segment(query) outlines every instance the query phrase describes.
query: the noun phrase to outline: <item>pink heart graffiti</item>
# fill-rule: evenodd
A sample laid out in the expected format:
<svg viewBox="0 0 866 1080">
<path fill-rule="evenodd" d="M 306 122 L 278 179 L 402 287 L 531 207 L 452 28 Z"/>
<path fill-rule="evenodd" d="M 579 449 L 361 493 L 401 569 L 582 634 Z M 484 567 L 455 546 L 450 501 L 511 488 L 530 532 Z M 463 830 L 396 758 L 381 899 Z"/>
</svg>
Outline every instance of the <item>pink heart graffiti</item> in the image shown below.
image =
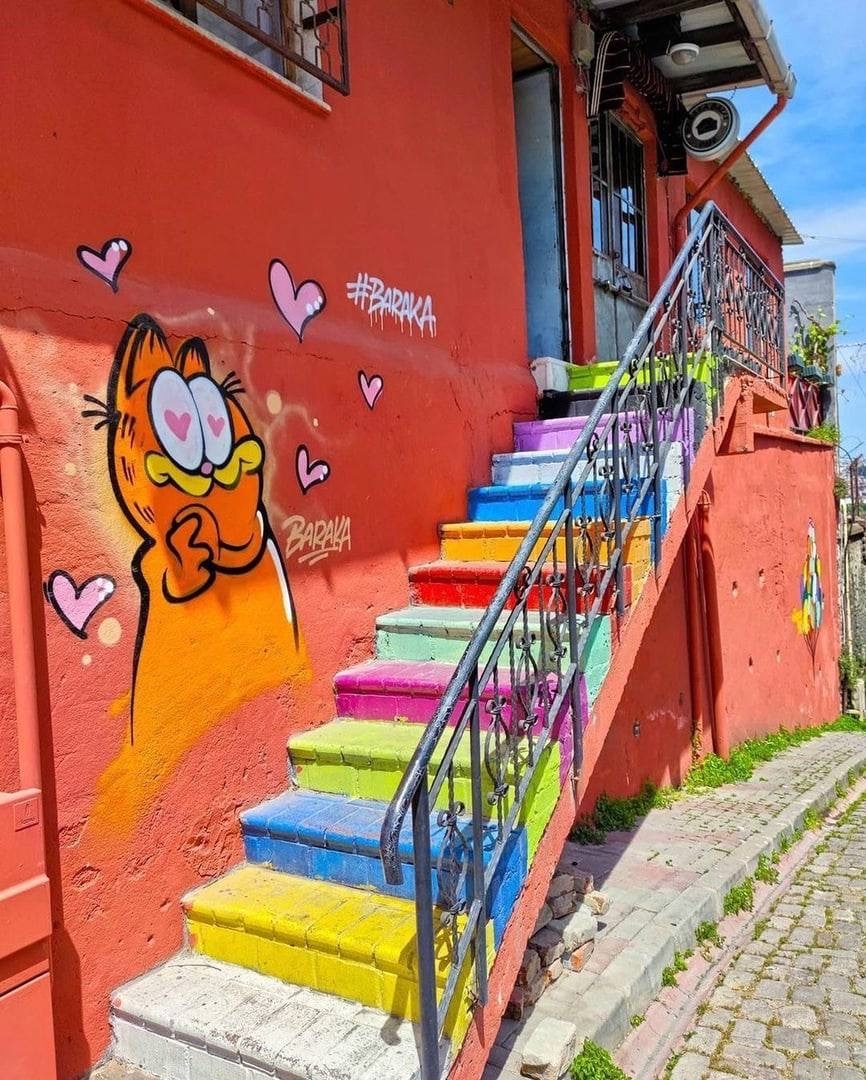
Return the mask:
<svg viewBox="0 0 866 1080">
<path fill-rule="evenodd" d="M 301 341 L 307 324 L 324 310 L 326 303 L 325 291 L 319 283 L 310 279 L 304 281 L 296 288 L 290 271 L 280 259 L 272 259 L 269 268 L 269 283 L 272 297 L 279 312 Z"/>
<path fill-rule="evenodd" d="M 132 244 L 124 238 L 117 237 L 107 240 L 99 251 L 93 249 L 85 245 L 77 246 L 76 253 L 78 258 L 82 265 L 108 284 L 116 294 L 118 290 L 118 279 L 121 271 L 132 253 Z"/>
<path fill-rule="evenodd" d="M 364 371 L 358 371 L 358 377 L 359 385 L 363 396 L 370 410 L 373 409 L 384 388 L 383 380 L 380 375 L 374 375 L 369 379 Z"/>
<path fill-rule="evenodd" d="M 222 431 L 225 425 L 225 418 L 208 414 L 207 421 L 210 429 L 215 437 L 218 438 Z"/>
<path fill-rule="evenodd" d="M 44 587 L 45 597 L 64 623 L 74 634 L 85 640 L 87 636 L 86 629 L 87 625 L 98 609 L 108 601 L 115 591 L 115 582 L 111 577 L 100 575 L 89 578 L 79 588 L 75 583 L 74 579 L 64 571 L 54 571 L 49 577 Z"/>
<path fill-rule="evenodd" d="M 330 466 L 323 460 L 310 461 L 308 448 L 303 444 L 298 446 L 296 456 L 296 470 L 298 482 L 303 494 L 307 493 L 309 489 L 324 482 L 330 474 Z"/>
<path fill-rule="evenodd" d="M 191 421 L 191 415 L 187 412 L 177 414 L 170 409 L 166 409 L 164 414 L 167 425 L 175 436 L 182 441 L 185 441 L 188 433 Z"/>
</svg>

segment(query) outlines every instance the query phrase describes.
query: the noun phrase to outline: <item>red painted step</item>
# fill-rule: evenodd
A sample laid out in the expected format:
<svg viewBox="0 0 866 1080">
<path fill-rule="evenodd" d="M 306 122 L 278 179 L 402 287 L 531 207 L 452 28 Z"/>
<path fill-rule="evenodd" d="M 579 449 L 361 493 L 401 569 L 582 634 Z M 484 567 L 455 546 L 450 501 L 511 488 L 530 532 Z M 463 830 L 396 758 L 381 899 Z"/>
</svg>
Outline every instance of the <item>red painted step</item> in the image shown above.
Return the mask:
<svg viewBox="0 0 866 1080">
<path fill-rule="evenodd" d="M 507 563 L 473 563 L 440 561 L 411 568 L 409 572 L 411 595 L 413 604 L 474 608 L 487 608 L 508 567 Z M 632 600 L 632 566 L 624 563 L 623 586 L 624 607 L 630 607 Z M 610 582 L 601 609 L 602 614 L 611 614 L 613 607 L 613 588 Z M 592 589 L 589 593 L 578 591 L 578 611 L 585 611 L 595 594 Z M 589 582 L 598 582 L 602 575 L 601 570 L 595 569 L 589 573 Z M 545 605 L 549 602 L 553 590 L 545 584 L 542 588 Z M 537 606 L 539 589 L 537 585 L 532 588 L 532 603 Z M 512 594 L 507 604 L 510 609 L 514 606 L 516 598 Z"/>
</svg>

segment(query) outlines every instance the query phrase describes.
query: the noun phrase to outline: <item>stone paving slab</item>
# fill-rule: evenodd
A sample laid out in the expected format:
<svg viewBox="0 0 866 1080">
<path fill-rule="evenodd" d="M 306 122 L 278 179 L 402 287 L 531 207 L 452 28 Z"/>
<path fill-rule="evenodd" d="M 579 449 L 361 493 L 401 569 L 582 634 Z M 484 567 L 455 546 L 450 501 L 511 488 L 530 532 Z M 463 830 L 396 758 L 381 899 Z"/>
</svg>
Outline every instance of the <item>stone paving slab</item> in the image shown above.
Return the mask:
<svg viewBox="0 0 866 1080">
<path fill-rule="evenodd" d="M 671 1059 L 670 1080 L 709 1080 L 721 1073 L 747 1080 L 864 1080 L 866 1076 L 866 794 L 862 794 L 836 823 L 825 829 L 820 841 L 771 908 L 771 916 L 756 923 L 753 941 L 745 946 L 716 987 L 686 1036 L 679 1056 Z"/>
<path fill-rule="evenodd" d="M 565 972 L 522 1021 L 503 1020 L 484 1078 L 519 1078 L 522 1050 L 534 1029 L 547 1016 L 576 1024 L 579 1047 L 586 1037 L 613 1050 L 630 1032 L 630 1017 L 644 1013 L 661 988 L 662 969 L 671 963 L 675 951 L 692 947 L 697 924 L 720 919 L 725 893 L 754 871 L 761 854 L 769 855 L 786 835 L 801 827 L 807 811 L 824 809 L 837 799 L 836 784 L 845 784 L 866 765 L 866 736 L 856 733 L 831 733 L 789 750 L 758 768 L 750 781 L 682 799 L 669 808 L 653 810 L 633 833 L 609 834 L 605 844 L 593 847 L 567 843 L 562 864 L 572 863 L 594 874 L 596 885 L 612 900 L 609 913 L 602 917 L 595 952 L 581 973 Z M 769 1068 L 783 1050 L 763 1045 L 749 1060 L 755 1069 Z M 731 1054 L 740 1053 L 747 1042 L 738 1039 Z M 782 930 L 767 928 L 771 935 Z"/>
</svg>

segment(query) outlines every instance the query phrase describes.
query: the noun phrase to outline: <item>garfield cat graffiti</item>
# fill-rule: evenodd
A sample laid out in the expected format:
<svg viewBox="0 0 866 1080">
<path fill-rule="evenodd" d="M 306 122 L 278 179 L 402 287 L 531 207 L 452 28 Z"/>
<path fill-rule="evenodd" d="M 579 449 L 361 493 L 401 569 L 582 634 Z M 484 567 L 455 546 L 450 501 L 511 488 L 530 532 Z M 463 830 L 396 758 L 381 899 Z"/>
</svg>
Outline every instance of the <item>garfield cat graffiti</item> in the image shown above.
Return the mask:
<svg viewBox="0 0 866 1080">
<path fill-rule="evenodd" d="M 217 722 L 259 694 L 306 674 L 306 659 L 297 629 L 291 592 L 263 501 L 264 444 L 255 434 L 239 399 L 243 389 L 233 372 L 218 383 L 213 375 L 206 345 L 200 338 L 185 339 L 172 354 L 165 332 L 153 318 L 142 313 L 130 322 L 118 347 L 109 378 L 107 402 L 84 413 L 100 417 L 97 427 L 107 427 L 108 472 L 118 503 L 142 541 L 132 559 L 132 574 L 142 597 L 131 684 L 129 732 L 124 747 L 100 779 L 95 820 L 130 827 L 194 743 Z"/>
</svg>

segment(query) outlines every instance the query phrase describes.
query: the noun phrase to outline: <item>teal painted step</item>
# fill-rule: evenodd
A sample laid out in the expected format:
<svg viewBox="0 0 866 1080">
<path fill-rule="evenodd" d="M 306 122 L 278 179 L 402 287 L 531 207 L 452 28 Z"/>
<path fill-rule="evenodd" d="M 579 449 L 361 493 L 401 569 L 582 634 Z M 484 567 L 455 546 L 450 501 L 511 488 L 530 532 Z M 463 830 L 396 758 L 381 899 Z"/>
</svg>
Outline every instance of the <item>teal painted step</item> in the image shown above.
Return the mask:
<svg viewBox="0 0 866 1080">
<path fill-rule="evenodd" d="M 376 651 L 380 659 L 459 662 L 474 631 L 484 614 L 483 609 L 426 606 L 420 605 L 399 610 L 382 616 L 377 620 Z M 594 701 L 610 663 L 611 651 L 611 629 L 609 616 L 598 616 L 594 622 L 584 654 L 584 665 L 589 703 Z M 535 613 L 530 620 L 530 632 L 536 635 L 535 656 L 540 656 L 540 622 Z M 482 652 L 482 663 L 489 659 L 496 637 L 495 633 Z M 515 641 L 522 636 L 521 620 L 517 621 L 514 635 Z M 562 641 L 567 641 L 567 626 L 563 618 L 561 624 Z M 509 613 L 505 612 L 496 626 L 503 627 Z M 502 654 L 502 667 L 508 664 L 508 649 Z M 551 642 L 545 634 L 549 654 Z"/>
</svg>

